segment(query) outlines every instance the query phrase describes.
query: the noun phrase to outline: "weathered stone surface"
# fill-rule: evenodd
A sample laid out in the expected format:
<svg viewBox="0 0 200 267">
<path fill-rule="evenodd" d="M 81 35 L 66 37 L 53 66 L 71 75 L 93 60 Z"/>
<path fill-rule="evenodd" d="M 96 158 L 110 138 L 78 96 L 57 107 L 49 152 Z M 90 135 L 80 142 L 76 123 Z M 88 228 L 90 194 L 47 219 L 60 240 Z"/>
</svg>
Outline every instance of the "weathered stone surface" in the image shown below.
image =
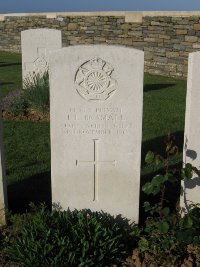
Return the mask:
<svg viewBox="0 0 200 267">
<path fill-rule="evenodd" d="M 159 39 L 170 39 L 170 36 L 165 34 L 159 34 Z"/>
<path fill-rule="evenodd" d="M 177 31 L 176 29 L 176 34 L 179 35 L 186 35 L 187 34 L 187 30 L 185 29 L 178 29 Z"/>
<path fill-rule="evenodd" d="M 110 12 L 106 13 L 82 13 L 72 14 L 68 13 L 40 15 L 35 14 L 30 16 L 8 16 L 2 15 L 0 21 L 0 50 L 20 52 L 20 32 L 23 30 L 37 28 L 49 28 L 62 30 L 63 36 L 63 46 L 82 44 L 99 43 L 105 42 L 111 44 L 127 45 L 142 50 L 147 46 L 152 48 L 161 46 L 171 52 L 176 50 L 188 52 L 185 58 L 186 61 L 189 52 L 195 52 L 198 48 L 200 33 L 200 13 L 191 12 L 185 15 L 181 12 L 177 13 L 172 13 L 160 12 L 138 12 L 134 13 L 130 12 Z M 133 39 L 127 41 L 127 37 Z M 153 60 L 157 60 L 155 56 Z M 182 76 L 186 76 L 185 72 Z M 180 76 L 177 71 L 177 76 Z M 78 39 L 72 39 L 76 37 Z M 156 56 L 159 54 L 153 54 Z"/>
<path fill-rule="evenodd" d="M 23 81 L 27 76 L 39 73 L 41 74 L 48 70 L 48 59 L 50 51 L 54 50 L 59 49 L 62 47 L 62 42 L 61 31 L 52 29 L 33 29 L 29 30 L 26 30 L 21 32 L 22 54 L 22 71 Z"/>
<path fill-rule="evenodd" d="M 143 79 L 144 52 L 135 49 L 116 46 L 94 45 L 96 46 L 77 46 L 65 48 L 52 53 L 50 60 L 50 72 L 51 140 L 51 163 L 52 185 L 52 201 L 58 203 L 65 209 L 81 209 L 102 210 L 115 215 L 119 214 L 137 222 L 139 209 L 140 173 L 140 164 L 142 125 Z"/>
<path fill-rule="evenodd" d="M 173 48 L 176 50 L 179 50 L 184 51 L 185 49 L 187 47 L 182 44 L 174 44 Z"/>
<path fill-rule="evenodd" d="M 161 63 L 167 63 L 168 61 L 169 60 L 165 57 L 156 56 L 156 62 Z"/>
<path fill-rule="evenodd" d="M 184 140 L 183 161 L 185 164 L 190 163 L 198 169 L 200 169 L 200 140 L 199 136 L 200 130 L 200 115 L 199 117 L 200 107 L 199 103 L 200 99 L 200 92 L 199 88 L 200 82 L 200 52 L 197 52 L 189 54 L 188 73 L 187 91 L 186 106 L 185 129 L 184 136 Z M 200 203 L 200 177 L 194 173 L 193 180 L 186 181 L 182 184 L 183 188 L 183 193 L 181 197 L 181 207 L 186 211 L 192 205 L 190 204 Z"/>
<path fill-rule="evenodd" d="M 146 51 L 145 54 L 145 60 L 148 60 L 153 59 L 154 55 L 152 52 L 150 52 Z"/>
<path fill-rule="evenodd" d="M 127 24 L 125 23 L 121 26 L 122 30 L 131 30 L 132 26 L 131 24 Z"/>
<path fill-rule="evenodd" d="M 166 53 L 166 57 L 169 58 L 178 57 L 179 56 L 179 52 L 171 52 L 167 51 Z"/>
<path fill-rule="evenodd" d="M 188 67 L 183 64 L 179 65 L 177 65 L 177 69 L 179 73 L 183 73 L 187 72 Z"/>
<path fill-rule="evenodd" d="M 199 32 L 200 28 L 200 24 L 194 24 L 193 27 L 194 30 L 198 30 Z"/>
<path fill-rule="evenodd" d="M 197 41 L 198 39 L 198 37 L 196 36 L 185 36 L 185 41 L 188 42 L 192 42 L 193 43 Z"/>
<path fill-rule="evenodd" d="M 193 48 L 196 49 L 200 49 L 200 43 L 195 43 L 194 45 L 193 43 Z"/>
</svg>

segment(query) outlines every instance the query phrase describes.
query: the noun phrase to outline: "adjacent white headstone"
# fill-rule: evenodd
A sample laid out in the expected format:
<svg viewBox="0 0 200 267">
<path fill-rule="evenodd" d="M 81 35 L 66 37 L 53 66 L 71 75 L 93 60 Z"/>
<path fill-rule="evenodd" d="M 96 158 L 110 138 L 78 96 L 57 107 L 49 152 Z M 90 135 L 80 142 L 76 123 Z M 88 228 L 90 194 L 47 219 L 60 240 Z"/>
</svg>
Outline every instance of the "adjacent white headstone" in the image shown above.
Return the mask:
<svg viewBox="0 0 200 267">
<path fill-rule="evenodd" d="M 52 201 L 61 205 L 65 209 L 90 209 L 94 211 L 102 210 L 113 215 L 121 215 L 133 221 L 138 221 L 139 207 L 140 177 L 141 144 L 142 130 L 143 82 L 143 74 L 144 56 L 143 52 L 129 48 L 113 46 L 95 45 L 97 46 L 76 46 L 64 48 L 51 54 L 50 59 L 50 97 L 51 147 Z"/>
<path fill-rule="evenodd" d="M 62 39 L 61 32 L 60 30 L 48 29 L 29 29 L 31 30 L 26 30 L 21 32 L 21 38 L 22 60 L 22 71 L 23 81 L 29 74 L 31 75 L 34 73 L 39 73 L 41 74 L 48 70 L 49 56 L 49 51 L 62 48 Z"/>
<path fill-rule="evenodd" d="M 7 208 L 7 190 L 5 178 L 5 171 L 4 154 L 3 143 L 3 139 L 2 120 L 0 115 L 0 225 L 2 225 L 6 224 L 6 221 L 5 212 Z"/>
<path fill-rule="evenodd" d="M 186 106 L 185 129 L 184 138 L 184 142 L 183 159 L 184 163 L 190 163 L 197 168 L 200 169 L 200 52 L 189 53 L 188 72 L 187 91 Z M 192 180 L 182 182 L 183 190 L 181 200 L 181 206 L 185 212 L 191 204 L 200 203 L 200 178 L 195 174 Z"/>
</svg>

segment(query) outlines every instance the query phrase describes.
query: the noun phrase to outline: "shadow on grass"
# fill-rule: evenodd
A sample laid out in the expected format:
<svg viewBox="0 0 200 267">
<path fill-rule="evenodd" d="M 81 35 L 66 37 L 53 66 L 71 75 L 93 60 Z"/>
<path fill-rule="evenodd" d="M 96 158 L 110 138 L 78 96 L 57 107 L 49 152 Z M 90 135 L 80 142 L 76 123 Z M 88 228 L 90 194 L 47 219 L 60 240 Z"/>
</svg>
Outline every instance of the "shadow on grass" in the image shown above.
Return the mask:
<svg viewBox="0 0 200 267">
<path fill-rule="evenodd" d="M 142 145 L 141 165 L 143 168 L 145 161 L 144 163 L 145 155 L 146 155 L 148 151 L 152 151 L 158 154 L 163 155 L 163 152 L 165 148 L 165 145 L 164 140 L 165 136 L 161 136 L 154 139 L 143 142 Z M 178 149 L 180 153 L 183 151 L 184 133 L 183 131 L 179 131 L 171 134 L 175 136 L 175 145 L 178 146 Z"/>
<path fill-rule="evenodd" d="M 166 84 L 148 84 L 144 85 L 144 92 L 152 91 L 157 90 L 159 90 L 174 86 L 177 84 L 174 83 L 170 83 Z"/>
<path fill-rule="evenodd" d="M 7 67 L 12 66 L 16 66 L 23 65 L 19 62 L 20 63 L 6 63 L 0 62 L 0 67 Z"/>
<path fill-rule="evenodd" d="M 11 185 L 8 185 L 7 192 L 8 190 L 8 210 L 12 212 L 13 213 L 22 213 L 30 209 L 29 205 L 31 201 L 32 202 L 36 204 L 43 203 L 45 202 L 49 209 L 50 207 L 51 209 L 51 177 L 50 172 L 46 172 L 41 174 L 33 176 L 24 180 Z"/>
<path fill-rule="evenodd" d="M 13 82 L 0 82 L 0 87 L 6 85 L 13 85 L 15 83 Z"/>
<path fill-rule="evenodd" d="M 8 186 L 8 206 L 9 210 L 13 213 L 21 213 L 29 210 L 29 206 L 30 202 L 37 204 L 45 202 L 48 207 L 51 208 L 51 177 L 50 172 L 46 172 L 38 175 L 33 176 L 24 180 Z M 164 136 L 162 137 L 158 137 L 152 140 L 147 141 L 142 143 L 142 165 L 144 165 L 144 158 L 147 152 L 151 150 L 160 154 L 163 152 L 164 146 Z M 176 183 L 173 187 L 171 184 L 167 185 L 166 198 L 168 202 L 168 206 L 173 210 L 176 208 L 176 204 L 179 198 L 180 194 L 180 184 Z M 160 198 L 145 195 L 141 189 L 140 198 L 140 216 L 139 220 L 141 225 L 143 225 L 147 216 L 142 206 L 145 201 L 149 201 L 152 205 L 158 202 Z M 163 169 L 160 169 L 155 172 L 151 170 L 149 174 L 141 176 L 141 188 L 147 182 L 152 180 L 155 175 L 164 171 Z M 183 141 L 183 132 L 181 131 L 179 132 L 173 133 L 176 138 L 176 144 L 179 148 L 180 151 L 182 151 Z M 175 164 L 174 163 L 173 167 L 181 167 L 182 162 L 179 162 Z"/>
</svg>

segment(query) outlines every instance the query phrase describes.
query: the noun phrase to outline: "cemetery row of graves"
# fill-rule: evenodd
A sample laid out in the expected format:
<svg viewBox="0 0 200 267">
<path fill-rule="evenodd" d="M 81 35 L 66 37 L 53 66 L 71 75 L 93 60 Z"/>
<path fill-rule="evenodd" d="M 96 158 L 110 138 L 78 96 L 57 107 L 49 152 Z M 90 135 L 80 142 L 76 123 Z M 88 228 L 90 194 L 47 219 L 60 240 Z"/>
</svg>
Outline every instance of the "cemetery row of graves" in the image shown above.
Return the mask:
<svg viewBox="0 0 200 267">
<path fill-rule="evenodd" d="M 144 52 L 126 47 L 97 45 L 62 47 L 61 32 L 57 30 L 44 29 L 24 30 L 21 35 L 22 55 L 1 52 L 0 78 L 3 118 L 3 125 L 1 151 L 1 163 L 2 181 L 0 185 L 1 223 L 8 226 L 2 226 L 0 234 L 0 253 L 2 266 L 10 266 L 11 263 L 26 266 L 115 266 L 139 266 L 143 263 L 147 266 L 200 266 L 199 254 L 200 235 L 199 222 L 199 162 L 198 155 L 199 143 L 198 136 L 200 124 L 198 113 L 199 57 L 200 53 L 192 53 L 189 58 L 188 82 L 181 80 L 144 74 Z M 5 167 L 3 147 L 5 151 Z"/>
</svg>

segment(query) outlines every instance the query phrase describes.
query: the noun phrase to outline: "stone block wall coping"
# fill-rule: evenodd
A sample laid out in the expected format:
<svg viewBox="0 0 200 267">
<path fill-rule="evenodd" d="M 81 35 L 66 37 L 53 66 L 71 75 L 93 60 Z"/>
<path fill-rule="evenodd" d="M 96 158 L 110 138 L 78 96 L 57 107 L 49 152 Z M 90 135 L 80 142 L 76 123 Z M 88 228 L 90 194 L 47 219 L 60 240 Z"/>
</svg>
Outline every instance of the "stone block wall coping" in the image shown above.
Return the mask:
<svg viewBox="0 0 200 267">
<path fill-rule="evenodd" d="M 106 11 L 102 12 L 63 12 L 41 13 L 16 13 L 0 14 L 0 21 L 4 21 L 6 18 L 11 17 L 18 17 L 43 16 L 47 18 L 50 18 L 55 19 L 58 17 L 82 17 L 86 16 L 89 17 L 108 16 L 125 17 L 125 22 L 130 23 L 141 23 L 144 16 L 145 17 L 161 17 L 165 16 L 174 17 L 183 17 L 200 16 L 200 11 L 140 11 L 136 12 L 128 11 Z"/>
</svg>

